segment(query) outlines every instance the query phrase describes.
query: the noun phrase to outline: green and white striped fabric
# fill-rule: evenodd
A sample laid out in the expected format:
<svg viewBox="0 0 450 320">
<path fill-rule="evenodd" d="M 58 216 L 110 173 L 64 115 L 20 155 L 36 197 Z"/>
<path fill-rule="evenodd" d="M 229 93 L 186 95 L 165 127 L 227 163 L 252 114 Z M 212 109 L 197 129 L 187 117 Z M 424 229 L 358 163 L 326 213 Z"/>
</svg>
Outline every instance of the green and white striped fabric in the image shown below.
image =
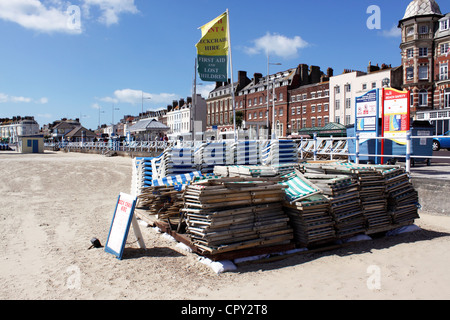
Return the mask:
<svg viewBox="0 0 450 320">
<path fill-rule="evenodd" d="M 317 194 L 321 193 L 320 189 L 315 188 L 303 178 L 297 175 L 285 181 L 280 183 L 289 187 L 285 189 L 286 197 L 291 203 L 311 196 Z"/>
</svg>

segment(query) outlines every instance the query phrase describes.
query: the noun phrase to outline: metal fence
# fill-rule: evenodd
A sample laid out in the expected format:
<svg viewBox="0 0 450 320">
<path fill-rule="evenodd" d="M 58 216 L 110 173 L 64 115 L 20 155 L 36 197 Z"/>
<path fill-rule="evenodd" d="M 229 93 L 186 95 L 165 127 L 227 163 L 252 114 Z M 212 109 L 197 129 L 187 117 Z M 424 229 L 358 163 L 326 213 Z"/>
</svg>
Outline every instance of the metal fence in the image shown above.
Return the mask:
<svg viewBox="0 0 450 320">
<path fill-rule="evenodd" d="M 358 134 L 354 137 L 319 137 L 315 134 L 313 139 L 305 139 L 295 140 L 297 144 L 298 160 L 335 160 L 350 161 L 350 157 L 356 164 L 360 164 L 362 157 L 387 158 L 401 160 L 405 160 L 406 171 L 411 172 L 411 159 L 445 159 L 450 160 L 450 156 L 438 156 L 432 155 L 414 154 L 412 147 L 413 139 L 431 139 L 438 138 L 438 136 L 412 136 L 411 131 L 407 131 L 405 152 L 397 154 L 366 153 L 362 153 L 360 147 L 360 135 Z M 112 151 L 135 152 L 146 152 L 151 153 L 158 152 L 162 152 L 168 148 L 196 148 L 208 142 L 202 141 L 145 141 L 125 143 L 127 142 L 116 142 L 82 142 L 58 143 L 54 144 L 50 143 L 45 144 L 46 147 L 64 149 L 70 151 L 95 150 L 104 154 Z M 383 137 L 375 137 L 366 140 L 378 140 L 389 139 Z M 350 150 L 350 142 L 353 142 L 354 150 Z M 268 142 L 260 140 L 260 143 Z M 233 143 L 234 139 L 228 142 Z"/>
</svg>

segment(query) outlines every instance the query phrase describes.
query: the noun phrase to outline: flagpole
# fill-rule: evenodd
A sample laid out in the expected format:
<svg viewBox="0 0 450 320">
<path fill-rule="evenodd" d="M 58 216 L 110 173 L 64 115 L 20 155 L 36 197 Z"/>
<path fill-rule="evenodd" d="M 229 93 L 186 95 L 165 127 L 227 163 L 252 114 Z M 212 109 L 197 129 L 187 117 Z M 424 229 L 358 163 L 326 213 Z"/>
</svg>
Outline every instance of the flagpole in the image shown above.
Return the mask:
<svg viewBox="0 0 450 320">
<path fill-rule="evenodd" d="M 227 33 L 230 61 L 229 65 L 231 76 L 231 90 L 233 109 L 233 125 L 235 143 L 237 140 L 236 123 L 236 119 L 235 98 L 234 83 L 233 74 L 232 53 L 231 48 L 230 27 L 230 19 L 228 7 L 226 11 L 227 15 L 227 20 L 228 24 L 227 29 Z"/>
<path fill-rule="evenodd" d="M 192 140 L 192 144 L 194 142 L 195 138 L 195 125 L 196 113 L 197 95 L 196 91 L 197 81 L 197 57 L 195 57 L 195 65 L 194 76 L 193 91 L 193 95 L 191 104 L 191 108 L 190 112 L 191 120 Z"/>
</svg>

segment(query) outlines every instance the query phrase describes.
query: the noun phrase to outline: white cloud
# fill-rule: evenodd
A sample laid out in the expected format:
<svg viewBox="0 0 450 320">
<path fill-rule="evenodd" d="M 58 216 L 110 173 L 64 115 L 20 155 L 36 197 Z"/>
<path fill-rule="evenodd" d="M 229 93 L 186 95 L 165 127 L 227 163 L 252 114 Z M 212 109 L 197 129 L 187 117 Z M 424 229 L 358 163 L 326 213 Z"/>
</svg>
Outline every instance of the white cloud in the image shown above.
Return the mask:
<svg viewBox="0 0 450 320">
<path fill-rule="evenodd" d="M 48 103 L 48 99 L 44 97 L 38 100 L 33 100 L 32 98 L 20 96 L 11 96 L 7 94 L 3 93 L 0 93 L 0 103 L 29 103 L 33 102 L 35 103 L 44 104 Z"/>
<path fill-rule="evenodd" d="M 92 7 L 96 7 L 100 10 L 101 14 L 98 20 L 108 26 L 119 22 L 119 14 L 126 13 L 135 14 L 139 12 L 133 0 L 84 0 L 83 8 L 85 13 L 89 15 L 90 10 Z"/>
<path fill-rule="evenodd" d="M 163 93 L 155 94 L 143 92 L 141 90 L 127 89 L 123 89 L 121 90 L 116 90 L 113 95 L 113 97 L 106 97 L 99 99 L 104 102 L 118 103 L 141 104 L 143 96 L 146 101 L 150 100 L 151 103 L 156 104 L 160 104 L 171 103 L 173 100 L 178 99 L 178 95 L 171 93 Z"/>
<path fill-rule="evenodd" d="M 49 98 L 43 97 L 40 99 L 39 99 L 38 103 L 43 104 L 47 104 L 49 100 L 47 99 Z"/>
<path fill-rule="evenodd" d="M 285 58 L 292 58 L 298 56 L 299 50 L 310 45 L 299 36 L 295 36 L 294 38 L 289 38 L 285 36 L 278 34 L 274 33 L 272 34 L 268 32 L 262 37 L 252 41 L 254 45 L 251 47 L 244 48 L 246 52 L 251 55 L 263 53 L 277 56 Z"/>
<path fill-rule="evenodd" d="M 0 19 L 16 23 L 25 28 L 42 32 L 52 33 L 55 32 L 71 34 L 79 34 L 83 32 L 82 25 L 82 21 L 91 18 L 97 19 L 101 22 L 108 26 L 119 23 L 119 15 L 126 13 L 135 14 L 139 12 L 133 0 L 80 0 L 81 7 L 76 5 L 72 5 L 69 1 L 61 0 L 0 0 Z M 92 8 L 97 9 L 96 12 L 99 16 L 97 17 L 91 17 L 90 12 Z"/>
<path fill-rule="evenodd" d="M 201 94 L 202 97 L 206 99 L 208 98 L 209 94 L 215 87 L 215 83 L 211 83 L 213 84 L 201 85 L 203 86 L 197 86 L 197 90 L 196 88 L 197 94 Z"/>
<path fill-rule="evenodd" d="M 382 36 L 387 37 L 395 38 L 396 37 L 400 37 L 401 35 L 401 29 L 399 28 L 395 25 L 394 25 L 388 30 L 383 30 L 381 33 Z"/>
<path fill-rule="evenodd" d="M 69 6 L 61 0 L 12 0 L 0 0 L 0 19 L 14 22 L 25 28 L 45 32 L 59 32 L 75 34 L 81 33 L 81 29 L 71 27 L 69 22 L 70 16 L 67 10 Z"/>
<path fill-rule="evenodd" d="M 50 119 L 53 118 L 53 115 L 48 113 L 44 114 L 38 114 L 37 117 L 42 118 Z"/>
</svg>

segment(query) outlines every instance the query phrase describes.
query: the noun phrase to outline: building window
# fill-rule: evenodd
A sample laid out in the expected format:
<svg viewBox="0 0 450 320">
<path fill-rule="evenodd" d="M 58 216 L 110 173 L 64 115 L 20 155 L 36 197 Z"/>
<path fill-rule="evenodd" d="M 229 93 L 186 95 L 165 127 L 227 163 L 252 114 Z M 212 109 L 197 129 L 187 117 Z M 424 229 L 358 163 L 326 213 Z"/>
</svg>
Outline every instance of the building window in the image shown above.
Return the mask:
<svg viewBox="0 0 450 320">
<path fill-rule="evenodd" d="M 324 111 L 327 112 L 329 108 L 329 104 L 324 104 Z"/>
<path fill-rule="evenodd" d="M 329 122 L 329 117 L 324 117 L 324 126 L 326 126 Z"/>
<path fill-rule="evenodd" d="M 410 92 L 410 107 L 413 107 L 414 105 L 414 93 L 412 89 Z"/>
<path fill-rule="evenodd" d="M 257 119 L 257 112 L 254 112 L 254 119 Z"/>
<path fill-rule="evenodd" d="M 297 107 L 297 114 L 300 115 L 301 113 L 301 107 Z"/>
<path fill-rule="evenodd" d="M 428 65 L 423 65 L 425 66 L 419 66 L 419 80 L 428 80 Z"/>
<path fill-rule="evenodd" d="M 406 80 L 413 80 L 414 78 L 414 67 L 410 67 L 406 68 Z"/>
<path fill-rule="evenodd" d="M 426 48 L 419 48 L 419 57 L 427 57 L 428 55 L 428 48 L 424 47 Z"/>
<path fill-rule="evenodd" d="M 317 125 L 318 127 L 322 127 L 322 118 L 318 118 L 317 121 Z"/>
<path fill-rule="evenodd" d="M 335 94 L 339 94 L 340 92 L 340 88 L 341 87 L 337 86 L 335 88 Z"/>
<path fill-rule="evenodd" d="M 363 84 L 362 86 L 362 90 L 367 90 L 367 84 Z"/>
<path fill-rule="evenodd" d="M 315 113 L 316 106 L 314 105 L 312 105 L 311 108 L 311 113 Z"/>
<path fill-rule="evenodd" d="M 441 65 L 440 63 L 440 68 L 439 79 L 442 80 L 448 80 L 448 63 L 442 63 Z"/>
<path fill-rule="evenodd" d="M 252 101 L 250 98 L 248 101 L 248 106 L 250 107 L 252 105 Z"/>
<path fill-rule="evenodd" d="M 376 82 L 373 82 L 372 85 L 372 89 L 375 89 L 377 87 Z"/>
<path fill-rule="evenodd" d="M 351 92 L 351 84 L 347 84 L 345 87 L 345 91 L 347 92 Z"/>
<path fill-rule="evenodd" d="M 302 128 L 306 128 L 307 123 L 306 119 L 302 119 Z"/>
<path fill-rule="evenodd" d="M 279 96 L 279 100 L 282 101 L 283 101 L 283 93 L 280 93 Z"/>
<path fill-rule="evenodd" d="M 306 114 L 307 110 L 307 107 L 305 106 L 304 105 L 302 109 L 304 110 L 302 110 L 303 114 Z"/>
<path fill-rule="evenodd" d="M 444 95 L 444 108 L 450 108 L 450 92 L 445 92 Z"/>
<path fill-rule="evenodd" d="M 441 55 L 448 54 L 450 51 L 450 47 L 449 43 L 444 43 L 446 44 L 441 44 L 440 47 L 440 51 Z"/>
<path fill-rule="evenodd" d="M 427 30 L 429 30 L 427 25 L 422 25 L 424 26 L 420 26 L 419 29 L 419 33 L 422 34 L 426 34 L 430 31 Z"/>
<path fill-rule="evenodd" d="M 345 120 L 345 125 L 349 125 L 351 122 L 351 116 L 350 115 L 346 115 Z"/>
<path fill-rule="evenodd" d="M 257 105 L 257 98 L 255 96 L 254 101 L 254 105 Z"/>
<path fill-rule="evenodd" d="M 346 107 L 347 109 L 351 108 L 351 98 L 346 98 Z"/>
<path fill-rule="evenodd" d="M 291 113 L 293 115 L 295 115 L 295 111 L 296 109 L 297 108 L 293 107 Z"/>
<path fill-rule="evenodd" d="M 259 100 L 259 104 L 263 104 L 263 97 L 260 97 Z"/>
<path fill-rule="evenodd" d="M 311 127 L 315 127 L 316 125 L 316 120 L 315 122 L 316 119 L 315 118 L 311 118 Z"/>
<path fill-rule="evenodd" d="M 441 31 L 448 30 L 449 28 L 449 20 L 447 19 L 442 21 L 441 21 L 440 25 L 440 29 Z"/>
<path fill-rule="evenodd" d="M 419 106 L 428 106 L 428 94 L 427 90 L 423 89 L 419 91 Z"/>
<path fill-rule="evenodd" d="M 249 113 L 248 116 L 248 120 L 251 120 L 252 118 L 252 113 Z"/>
<path fill-rule="evenodd" d="M 340 121 L 340 116 L 335 116 L 335 123 L 338 123 L 339 125 Z"/>
<path fill-rule="evenodd" d="M 317 110 L 318 114 L 320 112 L 322 112 L 322 105 L 320 104 L 318 105 L 317 106 Z"/>
<path fill-rule="evenodd" d="M 314 92 L 311 93 L 311 97 L 313 100 L 316 96 L 316 93 Z"/>
<path fill-rule="evenodd" d="M 340 100 L 335 100 L 335 110 L 340 110 Z"/>
<path fill-rule="evenodd" d="M 283 116 L 283 110 L 281 107 L 279 110 L 279 116 Z"/>
<path fill-rule="evenodd" d="M 414 57 L 414 49 L 407 49 L 407 58 L 409 59 Z"/>
</svg>

